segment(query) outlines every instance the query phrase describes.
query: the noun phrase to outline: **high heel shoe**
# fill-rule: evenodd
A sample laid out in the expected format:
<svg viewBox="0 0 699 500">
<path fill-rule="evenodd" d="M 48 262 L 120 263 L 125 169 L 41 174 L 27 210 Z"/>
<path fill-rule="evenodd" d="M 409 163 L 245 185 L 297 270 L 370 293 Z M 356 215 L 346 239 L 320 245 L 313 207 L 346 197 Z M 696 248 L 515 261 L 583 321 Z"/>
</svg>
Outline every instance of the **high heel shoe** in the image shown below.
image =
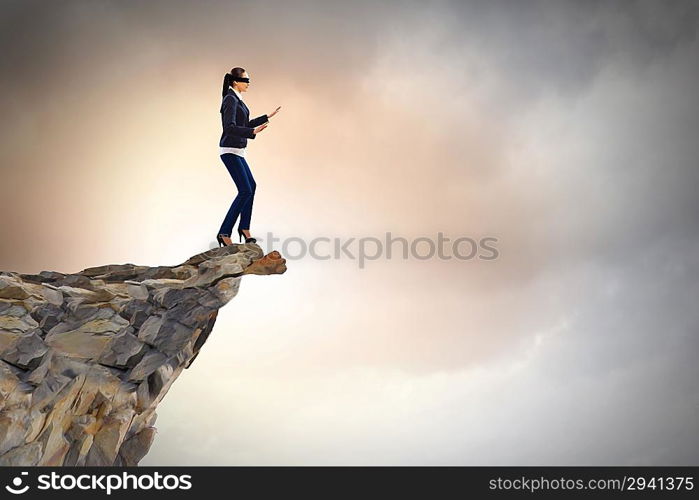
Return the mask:
<svg viewBox="0 0 699 500">
<path fill-rule="evenodd" d="M 256 243 L 257 240 L 253 237 L 245 237 L 245 243 Z M 245 236 L 243 232 L 240 228 L 238 228 L 239 240 L 242 241 L 242 238 Z"/>
<path fill-rule="evenodd" d="M 219 244 L 219 247 L 225 246 L 229 246 L 228 245 L 223 239 L 224 235 L 226 237 L 230 237 L 229 235 L 225 234 L 218 234 L 217 236 L 217 240 Z"/>
</svg>

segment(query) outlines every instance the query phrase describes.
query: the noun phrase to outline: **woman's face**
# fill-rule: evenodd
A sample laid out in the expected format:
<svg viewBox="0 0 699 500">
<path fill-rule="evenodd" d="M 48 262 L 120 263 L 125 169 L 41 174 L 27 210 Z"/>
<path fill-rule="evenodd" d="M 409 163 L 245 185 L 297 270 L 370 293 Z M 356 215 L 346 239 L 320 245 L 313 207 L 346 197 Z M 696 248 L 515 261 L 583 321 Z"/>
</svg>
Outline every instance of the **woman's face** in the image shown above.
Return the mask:
<svg viewBox="0 0 699 500">
<path fill-rule="evenodd" d="M 241 82 L 235 81 L 234 84 L 234 88 L 240 92 L 246 92 L 250 84 L 249 82 Z M 241 76 L 246 78 L 250 78 L 247 72 L 243 72 Z"/>
</svg>

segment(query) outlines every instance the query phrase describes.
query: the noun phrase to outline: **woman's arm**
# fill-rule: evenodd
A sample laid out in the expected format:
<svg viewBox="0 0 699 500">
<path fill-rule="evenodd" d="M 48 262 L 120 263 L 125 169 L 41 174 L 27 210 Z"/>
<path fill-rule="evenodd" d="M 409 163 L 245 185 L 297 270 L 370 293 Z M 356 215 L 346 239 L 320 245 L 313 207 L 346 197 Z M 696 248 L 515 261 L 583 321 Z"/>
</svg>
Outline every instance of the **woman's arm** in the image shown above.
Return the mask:
<svg viewBox="0 0 699 500">
<path fill-rule="evenodd" d="M 255 135 L 252 127 L 248 127 L 236 125 L 235 119 L 236 113 L 237 101 L 233 96 L 227 95 L 224 99 L 222 104 L 223 120 L 223 128 L 225 134 L 238 137 L 244 137 L 250 139 L 254 139 Z"/>
<path fill-rule="evenodd" d="M 249 126 L 254 128 L 255 127 L 262 124 L 268 122 L 269 118 L 267 114 L 265 114 L 248 121 L 249 122 Z"/>
</svg>

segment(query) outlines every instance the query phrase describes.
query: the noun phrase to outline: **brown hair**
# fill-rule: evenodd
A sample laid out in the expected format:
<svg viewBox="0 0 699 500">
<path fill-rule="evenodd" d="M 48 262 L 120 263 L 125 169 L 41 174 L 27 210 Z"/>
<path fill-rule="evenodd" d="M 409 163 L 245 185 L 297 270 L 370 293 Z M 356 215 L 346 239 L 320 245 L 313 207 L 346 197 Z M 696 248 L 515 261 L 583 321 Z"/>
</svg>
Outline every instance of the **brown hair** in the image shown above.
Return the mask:
<svg viewBox="0 0 699 500">
<path fill-rule="evenodd" d="M 234 67 L 230 72 L 225 74 L 224 76 L 222 92 L 222 97 L 226 95 L 229 86 L 232 86 L 233 78 L 237 78 L 241 77 L 246 70 L 240 67 Z"/>
</svg>

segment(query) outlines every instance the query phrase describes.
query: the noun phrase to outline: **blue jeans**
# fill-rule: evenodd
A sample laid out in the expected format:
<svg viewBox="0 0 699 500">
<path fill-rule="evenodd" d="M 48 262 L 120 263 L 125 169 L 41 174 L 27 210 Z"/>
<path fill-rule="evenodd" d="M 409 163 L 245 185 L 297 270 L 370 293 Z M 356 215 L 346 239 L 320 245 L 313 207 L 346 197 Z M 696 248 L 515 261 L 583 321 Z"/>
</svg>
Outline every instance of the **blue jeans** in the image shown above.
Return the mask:
<svg viewBox="0 0 699 500">
<path fill-rule="evenodd" d="M 239 229 L 249 229 L 253 202 L 256 184 L 249 167 L 244 157 L 231 153 L 225 153 L 220 156 L 237 187 L 238 193 L 231 205 L 220 227 L 219 234 L 230 236 L 236 220 L 240 214 Z"/>
</svg>

